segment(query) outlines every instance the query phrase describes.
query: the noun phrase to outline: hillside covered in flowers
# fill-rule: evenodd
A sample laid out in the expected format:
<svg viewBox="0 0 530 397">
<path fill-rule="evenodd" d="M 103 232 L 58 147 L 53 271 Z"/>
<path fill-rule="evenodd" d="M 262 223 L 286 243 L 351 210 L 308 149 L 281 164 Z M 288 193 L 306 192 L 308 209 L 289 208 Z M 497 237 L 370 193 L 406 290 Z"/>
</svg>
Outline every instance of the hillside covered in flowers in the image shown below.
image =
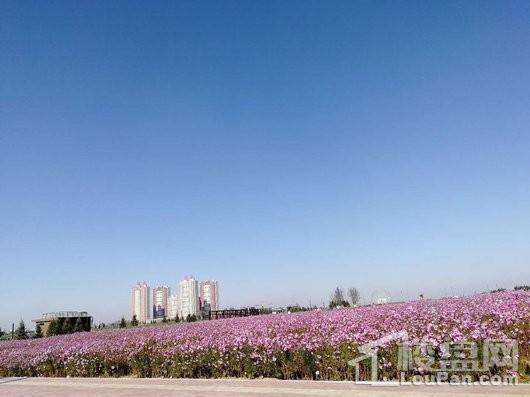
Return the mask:
<svg viewBox="0 0 530 397">
<path fill-rule="evenodd" d="M 524 377 L 529 368 L 530 348 L 530 293 L 522 291 L 507 291 L 460 298 L 449 298 L 330 310 L 321 310 L 292 314 L 270 315 L 106 331 L 88 332 L 30 340 L 0 342 L 0 376 L 130 376 L 153 377 L 274 377 L 284 379 L 352 379 L 352 368 L 347 365 L 347 361 L 359 355 L 356 347 L 394 332 L 406 331 L 413 342 L 426 342 L 436 346 L 445 341 L 475 341 L 516 339 L 519 344 L 519 372 Z M 391 377 L 395 346 L 387 346 L 388 366 L 385 370 Z"/>
</svg>

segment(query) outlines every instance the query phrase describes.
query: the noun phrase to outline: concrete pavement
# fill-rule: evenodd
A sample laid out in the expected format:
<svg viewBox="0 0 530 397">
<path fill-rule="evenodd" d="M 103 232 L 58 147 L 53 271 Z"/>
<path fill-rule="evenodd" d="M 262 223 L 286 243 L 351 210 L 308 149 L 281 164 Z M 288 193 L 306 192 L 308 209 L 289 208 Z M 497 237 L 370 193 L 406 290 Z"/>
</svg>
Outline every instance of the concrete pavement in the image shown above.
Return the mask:
<svg viewBox="0 0 530 397">
<path fill-rule="evenodd" d="M 253 380 L 231 379 L 214 379 L 210 380 L 192 379 L 147 379 L 125 378 L 1 378 L 0 383 L 0 397 L 63 397 L 67 396 L 86 397 L 128 397 L 157 396 L 166 397 L 196 397 L 201 396 L 210 397 L 240 397 L 244 396 L 263 397 L 327 396 L 334 397 L 395 397 L 400 396 L 423 397 L 470 397 L 493 396 L 530 396 L 530 385 L 504 386 L 410 386 L 358 385 L 348 382 L 281 381 L 273 379 Z"/>
</svg>

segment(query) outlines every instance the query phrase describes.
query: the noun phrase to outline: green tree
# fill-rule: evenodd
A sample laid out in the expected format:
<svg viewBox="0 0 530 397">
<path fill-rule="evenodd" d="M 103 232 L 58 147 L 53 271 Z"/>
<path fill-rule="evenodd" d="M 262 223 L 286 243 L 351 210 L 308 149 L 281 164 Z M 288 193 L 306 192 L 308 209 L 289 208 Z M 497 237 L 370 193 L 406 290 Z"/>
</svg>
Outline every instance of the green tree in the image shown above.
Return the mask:
<svg viewBox="0 0 530 397">
<path fill-rule="evenodd" d="M 69 318 L 68 318 L 63 321 L 61 328 L 61 334 L 68 334 L 72 333 L 73 328 L 71 322 Z"/>
<path fill-rule="evenodd" d="M 29 338 L 28 337 L 27 332 L 24 321 L 22 320 L 21 320 L 18 327 L 15 332 L 15 339 L 20 340 Z"/>
<path fill-rule="evenodd" d="M 92 327 L 92 324 L 91 319 L 87 318 L 85 318 L 83 322 L 83 327 L 82 331 L 90 332 Z"/>
<path fill-rule="evenodd" d="M 192 315 L 188 314 L 186 318 L 186 322 L 193 322 L 197 321 L 197 319 L 196 315 Z"/>
<path fill-rule="evenodd" d="M 73 328 L 73 332 L 80 332 L 84 331 L 84 326 L 83 321 L 81 317 L 78 317 L 76 320 L 75 324 Z"/>
<path fill-rule="evenodd" d="M 348 289 L 348 295 L 353 306 L 357 305 L 359 302 L 360 296 L 358 291 L 355 287 L 351 287 L 349 288 Z"/>
<path fill-rule="evenodd" d="M 175 317 L 175 322 L 178 323 L 180 322 L 180 319 L 177 313 Z"/>
<path fill-rule="evenodd" d="M 344 298 L 344 294 L 342 288 L 338 287 L 337 287 L 333 293 L 330 300 L 329 307 L 332 308 L 339 306 L 341 306 L 345 300 Z"/>
<path fill-rule="evenodd" d="M 133 315 L 131 322 L 131 326 L 135 327 L 138 326 L 139 323 L 138 322 L 136 315 Z"/>
<path fill-rule="evenodd" d="M 0 328 L 0 339 L 3 335 L 4 337 L 5 332 L 3 331 L 1 327 Z"/>
<path fill-rule="evenodd" d="M 42 338 L 43 336 L 42 329 L 40 323 L 37 323 L 35 330 L 35 338 Z"/>
<path fill-rule="evenodd" d="M 58 328 L 58 324 L 57 320 L 52 320 L 49 325 L 47 331 L 46 336 L 52 336 L 57 335 L 59 330 Z"/>
<path fill-rule="evenodd" d="M 120 328 L 126 328 L 127 324 L 126 325 L 126 321 L 124 317 L 122 317 L 119 325 Z"/>
<path fill-rule="evenodd" d="M 65 322 L 64 318 L 58 318 L 57 320 L 57 324 L 56 331 L 55 335 L 58 335 L 63 334 L 64 326 L 64 322 Z"/>
</svg>

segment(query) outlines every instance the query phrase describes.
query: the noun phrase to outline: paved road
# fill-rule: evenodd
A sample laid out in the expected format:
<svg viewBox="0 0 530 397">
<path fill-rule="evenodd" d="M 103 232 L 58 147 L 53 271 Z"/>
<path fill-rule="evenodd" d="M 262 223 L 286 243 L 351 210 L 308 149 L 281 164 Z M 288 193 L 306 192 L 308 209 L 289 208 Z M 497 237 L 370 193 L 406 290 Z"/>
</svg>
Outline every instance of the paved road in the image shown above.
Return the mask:
<svg viewBox="0 0 530 397">
<path fill-rule="evenodd" d="M 175 379 L 91 378 L 2 378 L 0 382 L 0 397 L 64 397 L 68 396 L 85 397 L 141 397 L 145 396 L 178 397 L 240 397 L 244 396 L 259 397 L 284 397 L 309 396 L 344 397 L 399 397 L 403 396 L 420 397 L 466 397 L 497 396 L 530 396 L 530 385 L 506 386 L 403 386 L 397 387 L 387 386 L 357 385 L 347 382 L 280 381 L 271 379 L 259 380 L 197 380 Z"/>
</svg>

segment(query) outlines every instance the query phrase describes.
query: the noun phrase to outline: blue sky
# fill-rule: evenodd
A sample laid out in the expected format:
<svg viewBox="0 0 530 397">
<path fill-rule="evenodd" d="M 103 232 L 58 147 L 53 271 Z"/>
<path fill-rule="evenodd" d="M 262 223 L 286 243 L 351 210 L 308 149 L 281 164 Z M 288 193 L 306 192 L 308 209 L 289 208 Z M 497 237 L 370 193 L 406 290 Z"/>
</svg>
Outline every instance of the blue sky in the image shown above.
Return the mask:
<svg viewBox="0 0 530 397">
<path fill-rule="evenodd" d="M 87 309 L 100 321 L 108 321 L 128 313 L 128 288 L 138 280 L 173 285 L 186 274 L 220 280 L 222 306 L 323 303 L 336 285 L 357 285 L 365 301 L 376 289 L 385 289 L 396 299 L 466 293 L 530 282 L 530 23 L 529 2 L 344 1 L 166 2 L 37 2 L 3 1 L 0 7 L 0 90 L 0 326 L 37 317 L 42 311 Z"/>
</svg>

